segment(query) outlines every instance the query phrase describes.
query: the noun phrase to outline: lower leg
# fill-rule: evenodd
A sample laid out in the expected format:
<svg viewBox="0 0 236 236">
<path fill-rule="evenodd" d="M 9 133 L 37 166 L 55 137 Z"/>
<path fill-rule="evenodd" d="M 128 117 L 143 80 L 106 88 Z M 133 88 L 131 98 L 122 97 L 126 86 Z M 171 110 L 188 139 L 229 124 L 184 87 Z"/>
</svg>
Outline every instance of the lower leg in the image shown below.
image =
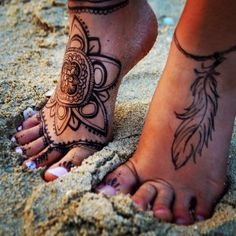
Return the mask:
<svg viewBox="0 0 236 236">
<path fill-rule="evenodd" d="M 176 31 L 177 39 L 173 41 L 167 63 L 158 87 L 153 97 L 139 143 L 136 152 L 129 161 L 108 175 L 98 190 L 106 192 L 108 185 L 114 177 L 119 184 L 119 190 L 124 193 L 134 193 L 132 199 L 144 209 L 151 203 L 155 217 L 168 221 L 173 221 L 179 224 L 190 224 L 197 220 L 202 220 L 210 217 L 214 205 L 220 198 L 225 188 L 227 159 L 235 115 L 236 89 L 235 70 L 236 51 L 230 47 L 236 44 L 235 20 L 236 4 L 233 0 L 222 5 L 222 1 L 213 1 L 201 0 L 197 2 L 193 0 L 188 0 Z M 109 188 L 110 193 L 117 192 L 115 187 L 113 191 Z"/>
</svg>

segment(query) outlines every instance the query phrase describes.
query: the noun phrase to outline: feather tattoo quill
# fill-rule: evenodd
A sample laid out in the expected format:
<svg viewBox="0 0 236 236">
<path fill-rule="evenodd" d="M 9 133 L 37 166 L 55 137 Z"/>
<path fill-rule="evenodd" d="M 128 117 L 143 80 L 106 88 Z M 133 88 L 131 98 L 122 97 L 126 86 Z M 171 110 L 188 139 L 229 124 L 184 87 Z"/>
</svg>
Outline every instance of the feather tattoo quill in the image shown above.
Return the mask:
<svg viewBox="0 0 236 236">
<path fill-rule="evenodd" d="M 203 56 L 194 55 L 189 53 L 182 48 L 179 43 L 175 32 L 174 39 L 175 43 L 180 52 L 190 59 L 201 62 L 201 66 L 200 69 L 194 69 L 196 78 L 190 88 L 193 98 L 191 105 L 184 109 L 184 112 L 180 113 L 176 113 L 176 116 L 181 122 L 175 133 L 171 149 L 172 161 L 176 170 L 182 168 L 191 158 L 195 164 L 197 157 L 202 155 L 203 148 L 208 147 L 208 143 L 212 140 L 212 134 L 215 129 L 215 117 L 217 114 L 219 96 L 217 90 L 217 76 L 221 75 L 217 71 L 217 67 L 226 60 L 225 55 L 233 51 L 236 51 L 236 46 L 232 47 L 224 52 L 215 53 L 211 55 Z"/>
</svg>

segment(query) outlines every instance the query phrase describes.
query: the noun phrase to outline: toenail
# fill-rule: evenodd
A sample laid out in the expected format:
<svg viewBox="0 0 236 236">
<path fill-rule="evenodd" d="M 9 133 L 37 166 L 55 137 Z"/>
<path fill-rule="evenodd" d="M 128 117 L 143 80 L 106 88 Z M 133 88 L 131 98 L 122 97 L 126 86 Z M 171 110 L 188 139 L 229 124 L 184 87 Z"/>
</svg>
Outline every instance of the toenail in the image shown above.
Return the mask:
<svg viewBox="0 0 236 236">
<path fill-rule="evenodd" d="M 30 160 L 31 161 L 26 161 L 25 164 L 29 170 L 33 170 L 36 169 L 36 163 L 35 162 Z"/>
<path fill-rule="evenodd" d="M 17 128 L 17 131 L 21 131 L 23 128 L 24 127 L 20 126 Z"/>
<path fill-rule="evenodd" d="M 103 193 L 107 196 L 114 196 L 117 192 L 117 190 L 113 187 L 109 185 L 104 185 L 104 186 L 100 188 L 98 186 L 97 190 L 99 193 Z"/>
<path fill-rule="evenodd" d="M 204 221 L 205 219 L 205 217 L 201 215 L 197 215 L 196 218 L 197 221 Z"/>
<path fill-rule="evenodd" d="M 169 212 L 165 209 L 159 209 L 155 211 L 154 214 L 155 216 L 160 217 L 164 216 Z"/>
<path fill-rule="evenodd" d="M 47 98 L 50 98 L 53 94 L 55 90 L 55 89 L 56 88 L 52 89 L 46 92 L 45 95 Z"/>
<path fill-rule="evenodd" d="M 180 218 L 176 220 L 176 224 L 179 225 L 186 225 L 187 221 L 186 223 L 186 220 Z"/>
<path fill-rule="evenodd" d="M 27 109 L 23 111 L 23 115 L 25 120 L 37 113 L 37 111 L 32 109 L 33 108 L 29 107 Z"/>
<path fill-rule="evenodd" d="M 16 139 L 14 135 L 10 140 L 15 143 L 16 143 Z"/>
<path fill-rule="evenodd" d="M 47 173 L 49 173 L 57 177 L 60 177 L 68 173 L 67 169 L 66 169 L 63 167 L 54 167 L 56 168 L 49 169 L 48 168 Z"/>
<path fill-rule="evenodd" d="M 22 148 L 18 147 L 16 147 L 15 152 L 19 154 L 23 154 L 23 152 Z"/>
</svg>

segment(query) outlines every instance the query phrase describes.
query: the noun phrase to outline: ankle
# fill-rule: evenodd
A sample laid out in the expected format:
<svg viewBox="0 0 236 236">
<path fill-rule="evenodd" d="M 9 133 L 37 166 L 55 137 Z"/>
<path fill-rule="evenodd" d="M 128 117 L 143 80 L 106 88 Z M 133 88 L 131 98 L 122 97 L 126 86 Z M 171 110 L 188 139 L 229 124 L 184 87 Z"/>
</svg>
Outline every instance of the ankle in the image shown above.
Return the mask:
<svg viewBox="0 0 236 236">
<path fill-rule="evenodd" d="M 89 29 L 91 35 L 100 39 L 104 55 L 114 55 L 122 61 L 122 65 L 121 78 L 140 60 L 149 52 L 155 42 L 157 35 L 157 21 L 154 13 L 146 0 L 130 0 L 127 5 L 119 9 L 108 14 L 95 14 L 88 12 L 79 13 L 69 11 L 69 15 L 70 25 L 72 25 L 73 18 L 76 16 L 84 22 Z M 70 36 L 74 33 L 71 29 Z M 135 34 L 135 40 L 133 37 Z"/>
</svg>

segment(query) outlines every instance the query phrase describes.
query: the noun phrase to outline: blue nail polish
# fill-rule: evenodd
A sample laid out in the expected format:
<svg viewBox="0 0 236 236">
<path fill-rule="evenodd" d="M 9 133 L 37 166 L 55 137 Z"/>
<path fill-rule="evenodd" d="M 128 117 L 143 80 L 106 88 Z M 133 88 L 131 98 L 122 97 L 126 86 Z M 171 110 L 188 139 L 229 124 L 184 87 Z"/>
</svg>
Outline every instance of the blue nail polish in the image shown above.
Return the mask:
<svg viewBox="0 0 236 236">
<path fill-rule="evenodd" d="M 36 169 L 36 163 L 35 162 L 30 160 L 31 161 L 26 161 L 25 164 L 29 170 L 33 170 Z"/>
</svg>

